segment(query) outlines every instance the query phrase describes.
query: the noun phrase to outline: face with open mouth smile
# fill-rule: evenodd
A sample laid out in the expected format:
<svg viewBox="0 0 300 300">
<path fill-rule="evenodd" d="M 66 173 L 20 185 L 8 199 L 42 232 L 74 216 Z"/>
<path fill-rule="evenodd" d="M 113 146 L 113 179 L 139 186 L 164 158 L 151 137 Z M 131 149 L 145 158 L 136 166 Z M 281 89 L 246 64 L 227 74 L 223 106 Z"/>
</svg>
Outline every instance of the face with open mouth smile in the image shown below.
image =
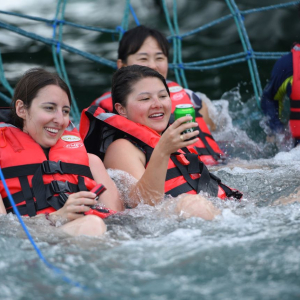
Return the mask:
<svg viewBox="0 0 300 300">
<path fill-rule="evenodd" d="M 54 146 L 62 135 L 69 123 L 70 103 L 67 94 L 59 86 L 53 85 L 48 85 L 39 90 L 36 97 L 32 101 L 30 108 L 26 108 L 22 100 L 16 100 L 16 111 L 19 117 L 23 119 L 23 131 L 31 136 L 38 144 L 44 148 L 48 148 Z"/>
<path fill-rule="evenodd" d="M 171 100 L 165 87 L 161 80 L 155 77 L 147 77 L 140 80 L 134 84 L 131 88 L 132 89 L 131 93 L 127 96 L 126 107 L 119 105 L 117 109 L 120 115 L 124 116 L 130 120 L 135 122 L 146 126 L 154 130 L 160 134 L 165 130 L 168 124 L 171 112 Z"/>
</svg>

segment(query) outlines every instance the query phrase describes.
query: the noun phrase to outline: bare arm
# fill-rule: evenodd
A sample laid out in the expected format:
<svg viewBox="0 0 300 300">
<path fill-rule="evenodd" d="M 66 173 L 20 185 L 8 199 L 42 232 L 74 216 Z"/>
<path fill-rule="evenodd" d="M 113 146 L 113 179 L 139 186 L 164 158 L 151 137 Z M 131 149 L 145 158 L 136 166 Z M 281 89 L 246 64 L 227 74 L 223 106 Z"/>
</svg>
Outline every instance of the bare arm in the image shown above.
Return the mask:
<svg viewBox="0 0 300 300">
<path fill-rule="evenodd" d="M 104 161 L 105 167 L 122 170 L 130 174 L 139 181 L 131 188 L 130 196 L 133 200 L 136 206 L 142 199 L 145 204 L 154 205 L 163 200 L 165 181 L 170 154 L 176 151 L 180 148 L 190 145 L 197 141 L 197 139 L 189 141 L 181 141 L 180 136 L 181 132 L 196 125 L 195 123 L 181 123 L 190 120 L 190 117 L 184 117 L 177 120 L 168 128 L 160 139 L 153 152 L 147 167 L 146 169 L 145 166 L 146 162 L 144 153 L 127 140 L 123 139 L 117 140 L 110 145 L 107 150 Z M 198 130 L 185 135 L 185 139 L 188 139 L 199 134 Z"/>
<path fill-rule="evenodd" d="M 120 198 L 120 195 L 118 190 L 115 184 L 108 174 L 106 170 L 104 165 L 98 156 L 92 154 L 88 154 L 89 158 L 89 163 L 91 171 L 95 181 L 98 183 L 102 183 L 106 188 L 107 190 L 99 197 L 99 201 L 104 204 L 109 208 L 117 211 L 121 211 L 124 210 L 124 206 Z"/>
<path fill-rule="evenodd" d="M 3 203 L 2 197 L 0 194 L 0 214 L 7 214 L 5 207 Z"/>
</svg>

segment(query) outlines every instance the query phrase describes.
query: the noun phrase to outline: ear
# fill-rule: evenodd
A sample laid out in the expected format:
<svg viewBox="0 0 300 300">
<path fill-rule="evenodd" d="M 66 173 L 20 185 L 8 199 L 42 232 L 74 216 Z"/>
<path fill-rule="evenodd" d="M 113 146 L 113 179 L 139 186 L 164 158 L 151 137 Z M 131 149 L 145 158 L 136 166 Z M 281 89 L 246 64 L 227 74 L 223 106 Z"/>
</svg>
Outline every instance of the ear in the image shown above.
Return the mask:
<svg viewBox="0 0 300 300">
<path fill-rule="evenodd" d="M 16 107 L 16 112 L 17 116 L 25 120 L 26 116 L 26 109 L 24 105 L 24 102 L 22 100 L 18 99 L 17 101 L 16 99 L 15 109 Z"/>
<path fill-rule="evenodd" d="M 117 68 L 119 69 L 123 67 L 127 66 L 126 63 L 125 65 L 121 59 L 118 59 L 117 62 Z"/>
<path fill-rule="evenodd" d="M 125 107 L 124 107 L 119 103 L 115 103 L 115 108 L 119 115 L 123 116 L 123 117 L 127 118 L 127 112 Z"/>
</svg>

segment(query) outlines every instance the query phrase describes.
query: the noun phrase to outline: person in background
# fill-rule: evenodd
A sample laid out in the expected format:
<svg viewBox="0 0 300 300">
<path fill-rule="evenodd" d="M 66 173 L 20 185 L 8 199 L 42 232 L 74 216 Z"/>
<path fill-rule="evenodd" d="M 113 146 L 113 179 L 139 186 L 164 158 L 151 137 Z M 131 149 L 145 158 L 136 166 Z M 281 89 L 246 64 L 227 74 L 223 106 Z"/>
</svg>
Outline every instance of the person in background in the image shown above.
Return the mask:
<svg viewBox="0 0 300 300">
<path fill-rule="evenodd" d="M 33 217 L 45 215 L 52 225 L 57 224 L 56 220 L 64 224 L 59 228 L 68 234 L 75 236 L 79 235 L 100 236 L 106 231 L 106 226 L 102 219 L 93 215 L 83 215 L 90 210 L 90 206 L 97 204 L 96 195 L 89 191 L 98 183 L 102 183 L 107 189 L 99 198 L 100 202 L 107 207 L 116 211 L 123 211 L 123 204 L 120 199 L 118 190 L 106 171 L 102 162 L 97 156 L 87 153 L 78 131 L 70 121 L 71 98 L 69 88 L 59 76 L 39 68 L 35 68 L 26 72 L 16 86 L 8 119 L 0 123 L 0 165 L 7 185 L 21 215 Z M 0 214 L 6 214 L 13 211 L 4 187 L 4 182 L 0 180 Z"/>
<path fill-rule="evenodd" d="M 209 172 L 192 145 L 197 142 L 199 130 L 189 131 L 198 123 L 191 122 L 192 116 L 185 116 L 178 119 L 169 126 L 169 121 L 172 108 L 169 89 L 163 76 L 154 70 L 144 66 L 134 65 L 121 68 L 114 74 L 112 84 L 112 96 L 115 114 L 107 113 L 101 107 L 91 106 L 82 112 L 80 127 L 80 132 L 88 152 L 101 156 L 104 153 L 104 164 L 106 168 L 122 170 L 134 177 L 137 181 L 131 188 L 129 195 L 131 208 L 141 203 L 155 205 L 161 203 L 166 193 L 178 199 L 178 211 L 209 220 L 213 219 L 220 212 L 208 200 L 198 193 L 203 192 L 211 196 L 223 198 L 242 198 L 241 193 L 222 184 L 220 179 Z"/>
<path fill-rule="evenodd" d="M 135 64 L 149 67 L 157 71 L 166 79 L 168 71 L 169 44 L 163 33 L 142 25 L 125 32 L 119 44 L 117 65 L 118 69 L 124 66 L 129 66 Z M 175 82 L 167 81 L 172 102 L 172 111 L 173 113 L 177 104 L 192 104 L 196 110 L 196 118 L 199 128 L 199 137 L 202 142 L 200 145 L 195 145 L 198 149 L 200 155 L 203 155 L 202 160 L 208 165 L 213 165 L 225 161 L 225 157 L 223 152 L 213 138 L 209 129 L 215 130 L 215 124 L 209 116 L 206 103 L 192 91 L 188 89 L 184 89 Z M 97 105 L 109 111 L 113 112 L 111 93 L 110 90 L 92 102 L 92 105 Z"/>
<path fill-rule="evenodd" d="M 288 119 L 290 131 L 295 141 L 295 146 L 299 144 L 300 138 L 300 71 L 300 44 L 295 44 L 290 53 L 281 57 L 275 64 L 272 71 L 271 78 L 264 90 L 261 100 L 261 107 L 263 112 L 268 118 L 268 124 L 271 130 L 269 138 L 277 134 L 283 134 L 286 129 L 286 124 L 283 119 L 285 102 L 285 98 L 287 95 L 290 100 L 289 104 L 290 110 Z"/>
<path fill-rule="evenodd" d="M 287 117 L 291 134 L 294 139 L 294 145 L 297 146 L 300 141 L 300 43 L 295 43 L 292 48 L 291 52 L 277 60 L 272 70 L 271 77 L 263 92 L 261 99 L 261 107 L 263 112 L 268 118 L 268 124 L 272 132 L 268 135 L 268 140 L 272 140 L 276 134 L 284 134 L 287 129 L 286 122 L 284 120 L 284 109 L 287 103 L 284 101 L 287 95 L 289 99 L 289 116 Z M 300 15 L 300 5 L 298 5 L 298 11 Z"/>
</svg>

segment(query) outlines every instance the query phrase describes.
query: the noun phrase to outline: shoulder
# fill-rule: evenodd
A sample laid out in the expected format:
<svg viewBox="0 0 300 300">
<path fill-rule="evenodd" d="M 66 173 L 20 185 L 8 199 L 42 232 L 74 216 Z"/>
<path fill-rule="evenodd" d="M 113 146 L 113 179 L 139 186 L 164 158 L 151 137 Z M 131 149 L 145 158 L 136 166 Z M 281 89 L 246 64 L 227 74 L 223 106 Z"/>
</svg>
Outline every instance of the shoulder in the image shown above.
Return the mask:
<svg viewBox="0 0 300 300">
<path fill-rule="evenodd" d="M 144 153 L 129 141 L 125 139 L 118 139 L 111 144 L 107 149 L 104 159 L 104 164 L 106 168 L 117 169 L 122 170 L 130 174 L 134 177 L 138 179 L 141 177 L 145 170 L 146 161 L 146 157 Z"/>
<path fill-rule="evenodd" d="M 279 59 L 278 59 L 274 65 L 272 73 L 273 73 L 274 76 L 277 73 L 287 72 L 291 74 L 292 76 L 293 70 L 293 58 L 292 53 L 288 53 L 288 54 L 283 56 Z"/>
<path fill-rule="evenodd" d="M 106 151 L 105 157 L 105 161 L 106 159 L 114 157 L 114 159 L 123 159 L 127 157 L 133 160 L 137 158 L 142 161 L 145 161 L 145 155 L 142 151 L 141 149 L 140 149 L 130 141 L 126 139 L 123 138 L 115 140 L 113 143 L 112 142 L 109 146 Z"/>
</svg>

